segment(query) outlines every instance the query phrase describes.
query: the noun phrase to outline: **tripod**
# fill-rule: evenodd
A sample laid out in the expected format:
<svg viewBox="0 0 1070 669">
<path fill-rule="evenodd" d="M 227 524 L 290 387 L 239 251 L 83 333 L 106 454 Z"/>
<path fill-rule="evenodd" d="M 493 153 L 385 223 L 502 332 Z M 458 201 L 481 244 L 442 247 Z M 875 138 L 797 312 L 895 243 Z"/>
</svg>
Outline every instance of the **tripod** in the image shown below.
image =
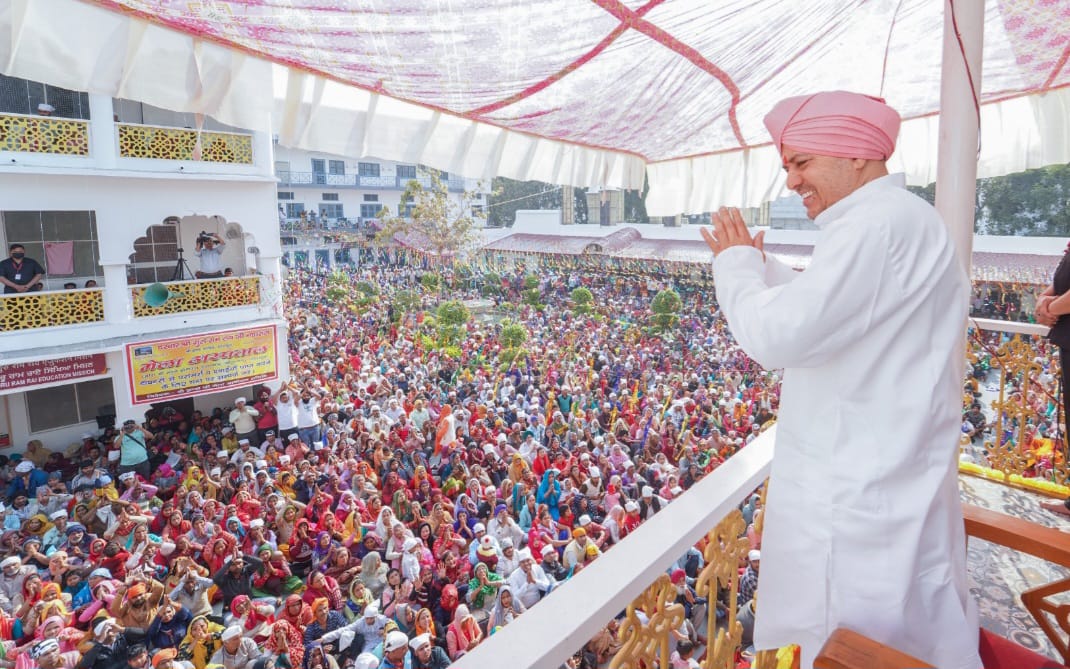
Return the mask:
<svg viewBox="0 0 1070 669">
<path fill-rule="evenodd" d="M 185 280 L 187 275 L 190 279 L 194 279 L 195 275 L 190 268 L 187 262 L 184 258 L 182 248 L 177 248 L 178 256 L 170 281 L 176 281 Z"/>
</svg>

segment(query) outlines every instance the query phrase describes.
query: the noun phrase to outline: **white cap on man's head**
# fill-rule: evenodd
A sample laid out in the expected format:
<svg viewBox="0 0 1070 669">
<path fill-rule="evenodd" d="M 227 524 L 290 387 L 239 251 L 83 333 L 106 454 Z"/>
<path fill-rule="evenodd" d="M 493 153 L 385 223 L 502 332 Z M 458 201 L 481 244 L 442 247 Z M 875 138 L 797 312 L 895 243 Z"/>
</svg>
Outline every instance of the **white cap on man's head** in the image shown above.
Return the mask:
<svg viewBox="0 0 1070 669">
<path fill-rule="evenodd" d="M 424 633 L 416 636 L 409 641 L 409 645 L 413 650 L 417 650 L 425 645 L 430 643 L 430 633 Z"/>
<path fill-rule="evenodd" d="M 242 636 L 242 628 L 237 625 L 231 625 L 224 630 L 221 635 L 221 640 L 226 641 Z"/>
<path fill-rule="evenodd" d="M 388 633 L 385 638 L 383 645 L 384 652 L 388 653 L 408 646 L 409 640 L 406 634 L 396 630 Z"/>
<path fill-rule="evenodd" d="M 240 396 L 235 398 L 235 404 L 242 404 L 246 403 L 246 398 L 242 396 Z"/>
<path fill-rule="evenodd" d="M 380 665 L 380 658 L 371 653 L 361 653 L 357 657 L 353 666 L 353 669 L 377 669 Z"/>
</svg>

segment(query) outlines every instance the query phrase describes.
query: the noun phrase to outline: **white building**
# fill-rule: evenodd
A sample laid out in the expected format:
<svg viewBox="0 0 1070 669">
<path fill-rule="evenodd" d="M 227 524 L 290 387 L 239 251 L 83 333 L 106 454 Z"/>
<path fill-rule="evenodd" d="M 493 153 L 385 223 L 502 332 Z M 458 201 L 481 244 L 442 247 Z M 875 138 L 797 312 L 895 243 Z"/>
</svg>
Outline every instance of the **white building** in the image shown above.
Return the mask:
<svg viewBox="0 0 1070 669">
<path fill-rule="evenodd" d="M 415 179 L 427 188 L 432 183 L 425 167 L 371 158 L 354 159 L 294 149 L 276 145 L 274 167 L 278 182 L 279 217 L 286 220 L 283 226 L 284 253 L 288 262 L 304 262 L 316 256 L 321 263 L 333 264 L 342 245 L 337 242 L 325 242 L 321 236 L 299 234 L 302 228 L 316 232 L 334 230 L 373 231 L 383 208 L 395 215 L 402 215 L 411 210 L 411 205 L 403 205 L 401 199 L 408 182 Z M 463 195 L 466 191 L 475 194 L 470 202 L 471 210 L 479 211 L 486 207 L 490 184 L 456 175 L 439 172 L 439 177 L 447 187 L 452 200 L 460 207 L 465 204 Z M 316 222 L 310 226 L 309 216 Z"/>
<path fill-rule="evenodd" d="M 0 246 L 6 259 L 9 245 L 19 242 L 46 270 L 43 291 L 0 295 L 0 449 L 22 450 L 29 439 L 39 439 L 51 450 L 62 450 L 110 417 L 143 419 L 146 410 L 169 403 L 185 414 L 231 403 L 234 396 L 250 392 L 255 383 L 288 378 L 286 332 L 281 315 L 280 247 L 271 135 L 224 128 L 211 120 L 7 77 L 0 77 Z M 201 265 L 193 250 L 201 230 L 223 238 L 221 266 L 232 270 L 232 278 L 192 280 Z M 174 293 L 162 306 L 152 307 L 144 300 L 148 285 L 161 281 Z M 187 265 L 179 263 L 181 248 Z"/>
</svg>

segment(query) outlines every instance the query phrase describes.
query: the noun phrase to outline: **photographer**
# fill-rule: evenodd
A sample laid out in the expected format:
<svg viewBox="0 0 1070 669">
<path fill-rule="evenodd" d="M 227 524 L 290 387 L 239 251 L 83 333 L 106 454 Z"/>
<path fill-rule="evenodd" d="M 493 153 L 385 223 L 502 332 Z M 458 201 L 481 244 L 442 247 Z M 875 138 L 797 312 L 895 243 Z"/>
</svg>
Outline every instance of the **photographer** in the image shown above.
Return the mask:
<svg viewBox="0 0 1070 669">
<path fill-rule="evenodd" d="M 195 273 L 196 278 L 201 279 L 221 278 L 223 274 L 222 249 L 226 244 L 218 234 L 201 231 L 196 240 L 195 255 L 200 259 L 200 270 Z"/>
<path fill-rule="evenodd" d="M 115 438 L 115 444 L 120 450 L 119 474 L 131 471 L 138 473 L 147 481 L 151 475 L 151 468 L 147 445 L 148 441 L 155 438 L 155 435 L 137 424 L 133 419 L 124 421 L 121 434 Z"/>
</svg>

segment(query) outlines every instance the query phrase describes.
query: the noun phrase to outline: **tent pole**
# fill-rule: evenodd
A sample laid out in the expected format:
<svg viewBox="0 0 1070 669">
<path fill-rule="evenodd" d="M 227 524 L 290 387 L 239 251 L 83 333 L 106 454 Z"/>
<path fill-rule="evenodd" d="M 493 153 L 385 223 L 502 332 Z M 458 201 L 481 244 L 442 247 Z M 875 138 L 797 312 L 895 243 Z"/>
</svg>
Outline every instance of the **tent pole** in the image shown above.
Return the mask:
<svg viewBox="0 0 1070 669">
<path fill-rule="evenodd" d="M 979 134 L 978 119 L 970 78 L 979 98 L 981 87 L 985 0 L 944 0 L 944 30 L 940 104 L 938 154 L 935 205 L 948 229 L 961 262 L 969 277 L 971 268 L 975 212 L 976 182 Z"/>
</svg>

